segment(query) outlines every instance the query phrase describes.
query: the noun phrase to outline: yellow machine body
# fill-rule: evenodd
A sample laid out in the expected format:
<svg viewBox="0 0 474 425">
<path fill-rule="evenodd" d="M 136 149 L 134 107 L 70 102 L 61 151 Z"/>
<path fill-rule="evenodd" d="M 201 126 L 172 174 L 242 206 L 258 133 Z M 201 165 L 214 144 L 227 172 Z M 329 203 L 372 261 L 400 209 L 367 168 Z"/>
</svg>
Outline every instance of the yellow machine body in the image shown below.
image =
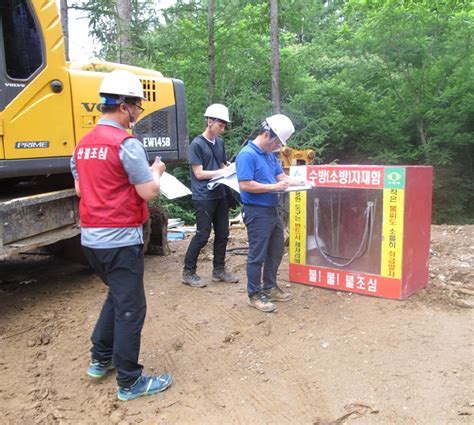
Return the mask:
<svg viewBox="0 0 474 425">
<path fill-rule="evenodd" d="M 280 162 L 284 171 L 288 174 L 290 166 L 303 165 L 310 165 L 314 163 L 315 157 L 315 152 L 310 149 L 303 150 L 299 150 L 292 148 L 288 146 L 284 146 L 279 150 L 278 155 L 278 159 Z"/>
<path fill-rule="evenodd" d="M 157 71 L 107 62 L 73 63 L 66 61 L 63 34 L 55 0 L 7 0 L 0 2 L 0 260 L 25 251 L 52 244 L 56 247 L 55 252 L 70 252 L 72 258 L 80 252 L 78 202 L 69 165 L 74 149 L 84 135 L 92 129 L 99 119 L 99 87 L 106 73 L 116 69 L 128 69 L 140 78 L 147 100 L 142 103 L 144 110 L 134 128 L 133 135 L 142 142 L 151 162 L 157 154 L 167 163 L 186 162 L 188 157 L 188 137 L 184 87 L 181 81 L 165 77 Z"/>
<path fill-rule="evenodd" d="M 82 136 L 92 129 L 100 117 L 97 107 L 100 100 L 98 90 L 105 73 L 117 69 L 127 69 L 139 76 L 142 82 L 147 100 L 142 104 L 145 110 L 135 128 L 134 135 L 148 148 L 150 159 L 159 154 L 167 162 L 182 162 L 187 160 L 188 137 L 187 132 L 184 88 L 181 81 L 164 77 L 157 71 L 107 62 L 71 63 L 65 60 L 64 39 L 56 2 L 35 0 L 11 0 L 8 5 L 0 8 L 0 51 L 0 82 L 4 85 L 0 89 L 0 178 L 62 173 L 68 171 L 68 159 Z M 29 29 L 17 30 L 19 20 L 24 18 L 15 15 L 17 9 L 30 15 L 24 23 Z M 25 34 L 29 38 L 28 45 L 22 45 Z M 24 67 L 31 71 L 30 75 L 25 75 Z M 31 53 L 33 45 L 39 50 L 35 53 Z"/>
</svg>

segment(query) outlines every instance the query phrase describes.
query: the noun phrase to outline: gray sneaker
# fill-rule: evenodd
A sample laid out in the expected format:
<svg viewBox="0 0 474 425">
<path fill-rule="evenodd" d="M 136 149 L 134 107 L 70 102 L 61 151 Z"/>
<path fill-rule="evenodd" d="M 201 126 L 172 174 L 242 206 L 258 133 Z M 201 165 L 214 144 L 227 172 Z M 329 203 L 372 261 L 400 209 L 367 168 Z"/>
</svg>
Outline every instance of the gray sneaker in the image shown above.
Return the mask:
<svg viewBox="0 0 474 425">
<path fill-rule="evenodd" d="M 229 272 L 224 269 L 220 270 L 214 270 L 212 276 L 212 281 L 216 281 L 215 282 L 219 281 L 229 283 L 236 283 L 239 281 L 239 277 L 235 274 Z"/>
<path fill-rule="evenodd" d="M 270 301 L 278 301 L 283 302 L 288 301 L 293 299 L 293 295 L 291 294 L 292 293 L 284 292 L 280 287 L 276 286 L 268 290 L 264 290 L 263 293 L 268 299 Z"/>
<path fill-rule="evenodd" d="M 207 286 L 208 285 L 204 282 L 202 280 L 196 273 L 187 272 L 185 271 L 182 276 L 182 283 L 189 285 L 196 288 L 203 288 Z"/>
<path fill-rule="evenodd" d="M 277 310 L 276 306 L 272 303 L 262 294 L 256 294 L 248 298 L 249 299 L 248 304 L 253 307 L 261 311 L 266 312 L 274 312 Z"/>
</svg>

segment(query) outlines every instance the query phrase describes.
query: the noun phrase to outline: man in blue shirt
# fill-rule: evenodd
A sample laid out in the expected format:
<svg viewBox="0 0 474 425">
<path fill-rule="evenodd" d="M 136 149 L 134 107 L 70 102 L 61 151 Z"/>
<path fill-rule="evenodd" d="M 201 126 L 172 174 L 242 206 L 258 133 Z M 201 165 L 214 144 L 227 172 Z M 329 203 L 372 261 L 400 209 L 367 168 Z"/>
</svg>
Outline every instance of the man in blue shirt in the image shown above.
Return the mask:
<svg viewBox="0 0 474 425">
<path fill-rule="evenodd" d="M 294 127 L 290 119 L 284 115 L 278 114 L 267 118 L 262 124 L 258 136 L 241 150 L 236 159 L 237 176 L 239 183 L 241 199 L 244 205 L 242 214 L 247 230 L 249 246 L 247 265 L 247 290 L 249 298 L 249 305 L 265 312 L 271 312 L 276 311 L 276 307 L 271 301 L 288 301 L 293 298 L 292 294 L 283 291 L 277 284 L 277 272 L 283 256 L 284 246 L 284 227 L 277 210 L 278 202 L 278 192 L 283 192 L 291 185 L 298 185 L 306 183 L 289 177 L 285 174 L 274 153 L 282 145 L 286 145 L 287 140 L 294 132 Z"/>
</svg>

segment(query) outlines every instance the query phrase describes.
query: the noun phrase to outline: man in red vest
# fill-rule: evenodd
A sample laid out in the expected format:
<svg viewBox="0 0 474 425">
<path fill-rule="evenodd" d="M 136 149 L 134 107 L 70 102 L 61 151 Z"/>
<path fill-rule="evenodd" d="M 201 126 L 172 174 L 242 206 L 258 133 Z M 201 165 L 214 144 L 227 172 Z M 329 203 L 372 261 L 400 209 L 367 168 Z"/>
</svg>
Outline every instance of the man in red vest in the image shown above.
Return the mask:
<svg viewBox="0 0 474 425">
<path fill-rule="evenodd" d="M 144 272 L 143 225 L 148 217 L 147 201 L 156 198 L 160 189 L 160 178 L 166 167 L 158 158 L 149 166 L 147 153 L 142 144 L 125 130 L 133 126 L 142 110 L 141 101 L 146 100 L 139 77 L 128 71 L 118 70 L 106 75 L 100 87 L 101 102 L 100 109 L 103 114 L 96 127 L 79 142 L 71 160 L 71 168 L 75 181 L 76 192 L 80 198 L 81 242 L 86 256 L 91 266 L 99 275 L 108 287 L 108 293 L 92 336 L 91 359 L 87 374 L 94 378 L 103 378 L 109 370 L 117 370 L 118 396 L 119 400 L 131 400 L 144 395 L 155 394 L 168 388 L 172 381 L 171 375 L 148 376 L 142 373 L 143 366 L 138 363 L 141 333 L 146 313 L 146 303 L 143 278 Z"/>
</svg>

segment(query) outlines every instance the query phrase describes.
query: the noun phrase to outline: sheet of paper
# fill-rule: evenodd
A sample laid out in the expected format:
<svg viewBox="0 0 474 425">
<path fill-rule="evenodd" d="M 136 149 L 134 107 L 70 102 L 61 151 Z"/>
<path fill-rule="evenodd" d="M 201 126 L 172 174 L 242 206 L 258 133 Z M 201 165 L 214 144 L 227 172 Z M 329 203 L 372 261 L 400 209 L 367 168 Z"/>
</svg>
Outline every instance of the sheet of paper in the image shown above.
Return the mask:
<svg viewBox="0 0 474 425">
<path fill-rule="evenodd" d="M 286 192 L 305 191 L 312 189 L 313 186 L 309 185 L 291 185 L 293 186 L 289 186 L 285 191 Z"/>
<path fill-rule="evenodd" d="M 168 199 L 173 199 L 193 194 L 188 188 L 175 177 L 165 171 L 160 178 L 160 193 Z"/>
<path fill-rule="evenodd" d="M 209 190 L 212 190 L 220 184 L 223 184 L 229 187 L 235 191 L 239 193 L 240 193 L 239 184 L 238 185 L 237 175 L 234 170 L 232 174 L 211 179 L 207 186 Z"/>
<path fill-rule="evenodd" d="M 225 175 L 230 175 L 236 173 L 236 163 L 234 162 L 232 163 L 231 163 L 226 167 L 226 171 Z"/>
<path fill-rule="evenodd" d="M 240 194 L 240 191 L 236 173 L 228 176 L 223 176 L 210 180 L 207 186 L 209 190 L 213 190 L 217 186 L 220 184 L 226 185 L 234 190 Z M 289 186 L 284 192 L 306 191 L 312 189 L 312 185 L 299 185 L 295 186 Z"/>
<path fill-rule="evenodd" d="M 225 168 L 225 174 L 222 175 L 217 177 L 212 177 L 214 178 L 210 179 L 210 182 L 215 182 L 224 178 L 227 177 L 234 175 L 236 172 L 236 167 L 235 163 L 231 163 L 230 165 Z"/>
</svg>

